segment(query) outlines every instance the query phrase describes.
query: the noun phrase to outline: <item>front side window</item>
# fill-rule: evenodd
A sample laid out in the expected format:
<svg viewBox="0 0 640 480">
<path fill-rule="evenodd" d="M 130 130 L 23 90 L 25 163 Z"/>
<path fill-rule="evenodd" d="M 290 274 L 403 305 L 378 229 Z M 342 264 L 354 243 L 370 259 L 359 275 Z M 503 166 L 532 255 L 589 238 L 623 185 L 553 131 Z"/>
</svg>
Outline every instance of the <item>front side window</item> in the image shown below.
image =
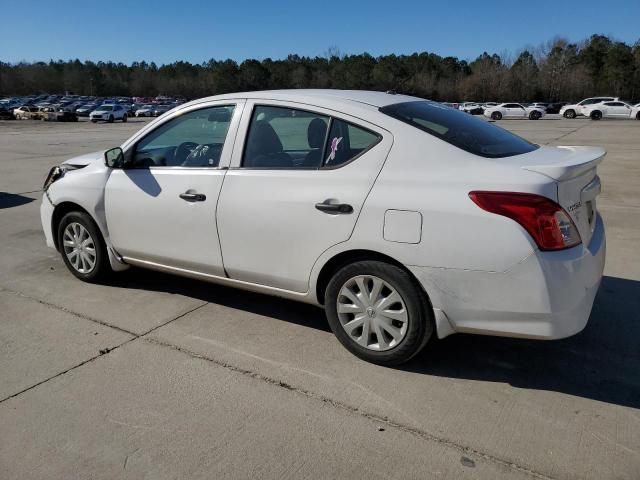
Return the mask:
<svg viewBox="0 0 640 480">
<path fill-rule="evenodd" d="M 462 112 L 444 107 L 436 103 L 427 101 L 412 101 L 385 106 L 379 109 L 383 113 L 388 115 L 432 135 L 465 151 L 487 158 L 499 158 L 523 154 L 535 150 L 539 147 L 514 134 L 503 129 L 491 123 L 480 120 Z"/>
<path fill-rule="evenodd" d="M 217 106 L 193 111 L 178 116 L 158 127 L 136 144 L 133 155 L 132 164 L 133 168 L 145 168 L 153 166 L 192 167 L 218 167 L 220 158 L 235 106 Z"/>
</svg>

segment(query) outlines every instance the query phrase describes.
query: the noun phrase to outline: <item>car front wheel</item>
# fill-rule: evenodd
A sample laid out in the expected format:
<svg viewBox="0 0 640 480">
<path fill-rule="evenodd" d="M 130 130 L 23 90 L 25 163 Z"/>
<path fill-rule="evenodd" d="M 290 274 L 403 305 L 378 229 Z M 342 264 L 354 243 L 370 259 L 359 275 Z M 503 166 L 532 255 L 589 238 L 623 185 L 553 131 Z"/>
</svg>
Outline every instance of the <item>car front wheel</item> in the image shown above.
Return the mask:
<svg viewBox="0 0 640 480">
<path fill-rule="evenodd" d="M 501 120 L 502 118 L 502 114 L 499 112 L 494 112 L 491 114 L 491 118 L 494 120 Z"/>
<path fill-rule="evenodd" d="M 408 361 L 422 349 L 432 335 L 434 328 L 433 314 L 423 292 L 409 273 L 394 265 L 378 261 L 360 261 L 345 266 L 336 272 L 327 286 L 325 298 L 326 315 L 331 328 L 338 339 L 349 351 L 360 358 L 373 363 L 389 366 L 397 365 Z"/>
<path fill-rule="evenodd" d="M 101 280 L 111 272 L 106 246 L 97 226 L 87 213 L 76 211 L 66 214 L 59 223 L 58 230 L 58 246 L 64 262 L 73 275 L 86 282 L 94 283 Z"/>
<path fill-rule="evenodd" d="M 540 112 L 536 111 L 532 111 L 529 116 L 530 119 L 532 120 L 536 120 L 540 119 L 541 115 Z"/>
<path fill-rule="evenodd" d="M 564 115 L 565 118 L 572 119 L 576 117 L 576 113 L 574 110 L 570 109 L 568 110 L 566 110 L 563 115 Z"/>
<path fill-rule="evenodd" d="M 123 123 L 126 123 L 128 119 L 128 117 L 125 113 L 125 115 L 123 115 L 122 120 Z"/>
</svg>

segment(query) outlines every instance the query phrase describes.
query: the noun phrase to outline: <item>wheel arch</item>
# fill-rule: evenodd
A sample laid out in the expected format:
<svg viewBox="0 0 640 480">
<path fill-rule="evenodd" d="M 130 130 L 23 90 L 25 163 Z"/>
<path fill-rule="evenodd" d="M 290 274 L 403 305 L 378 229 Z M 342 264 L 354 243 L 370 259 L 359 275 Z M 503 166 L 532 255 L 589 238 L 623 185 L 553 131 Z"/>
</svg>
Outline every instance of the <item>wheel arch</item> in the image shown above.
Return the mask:
<svg viewBox="0 0 640 480">
<path fill-rule="evenodd" d="M 51 229 L 55 247 L 59 252 L 58 231 L 59 225 L 62 219 L 66 214 L 74 211 L 78 211 L 87 214 L 97 224 L 90 212 L 78 204 L 70 201 L 65 201 L 56 205 L 53 212 L 51 220 Z"/>
<path fill-rule="evenodd" d="M 428 304 L 429 308 L 433 309 L 431 302 L 427 293 L 422 285 L 411 271 L 403 264 L 391 256 L 376 251 L 365 249 L 352 249 L 337 253 L 325 262 L 318 275 L 315 285 L 315 292 L 316 298 L 319 304 L 324 305 L 325 290 L 333 274 L 346 265 L 360 261 L 379 261 L 391 264 L 407 272 L 420 288 L 422 291 Z"/>
</svg>

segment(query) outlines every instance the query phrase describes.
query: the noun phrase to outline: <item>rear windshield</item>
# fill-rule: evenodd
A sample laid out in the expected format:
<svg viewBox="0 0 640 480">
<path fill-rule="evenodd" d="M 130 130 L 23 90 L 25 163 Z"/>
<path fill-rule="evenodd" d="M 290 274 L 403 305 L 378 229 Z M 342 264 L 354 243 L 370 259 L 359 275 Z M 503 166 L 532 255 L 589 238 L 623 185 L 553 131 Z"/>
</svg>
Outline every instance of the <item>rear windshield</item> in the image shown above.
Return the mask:
<svg viewBox="0 0 640 480">
<path fill-rule="evenodd" d="M 475 118 L 470 114 L 428 101 L 414 101 L 389 105 L 378 109 L 383 113 L 409 124 L 470 153 L 489 158 L 499 158 L 523 154 L 536 150 L 538 146 L 489 122 Z"/>
</svg>

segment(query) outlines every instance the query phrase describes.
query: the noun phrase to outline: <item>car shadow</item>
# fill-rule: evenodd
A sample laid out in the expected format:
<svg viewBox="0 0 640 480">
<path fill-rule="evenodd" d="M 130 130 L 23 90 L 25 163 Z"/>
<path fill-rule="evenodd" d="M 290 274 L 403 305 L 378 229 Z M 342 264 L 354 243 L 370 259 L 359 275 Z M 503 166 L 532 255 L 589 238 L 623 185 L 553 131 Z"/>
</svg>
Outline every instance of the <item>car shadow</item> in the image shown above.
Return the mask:
<svg viewBox="0 0 640 480">
<path fill-rule="evenodd" d="M 552 341 L 529 340 L 462 334 L 456 334 L 442 340 L 432 339 L 424 350 L 408 363 L 396 368 L 417 374 L 490 382 L 505 383 L 517 388 L 552 391 L 619 405 L 640 408 L 640 282 L 614 277 L 604 277 L 588 324 L 583 332 L 567 339 Z M 217 304 L 328 332 L 330 331 L 322 309 L 298 302 L 136 268 L 123 275 L 116 275 L 111 282 L 113 286 L 175 293 Z"/>
<path fill-rule="evenodd" d="M 306 327 L 328 332 L 331 331 L 322 309 L 316 306 L 290 300 L 243 290 L 178 276 L 136 268 L 132 268 L 126 272 L 112 277 L 108 284 L 121 288 L 138 289 L 178 294 L 219 305 L 273 318 Z"/>
<path fill-rule="evenodd" d="M 34 201 L 35 199 L 21 195 L 4 192 L 0 192 L 0 209 L 4 209 L 9 208 L 20 206 Z"/>
</svg>

